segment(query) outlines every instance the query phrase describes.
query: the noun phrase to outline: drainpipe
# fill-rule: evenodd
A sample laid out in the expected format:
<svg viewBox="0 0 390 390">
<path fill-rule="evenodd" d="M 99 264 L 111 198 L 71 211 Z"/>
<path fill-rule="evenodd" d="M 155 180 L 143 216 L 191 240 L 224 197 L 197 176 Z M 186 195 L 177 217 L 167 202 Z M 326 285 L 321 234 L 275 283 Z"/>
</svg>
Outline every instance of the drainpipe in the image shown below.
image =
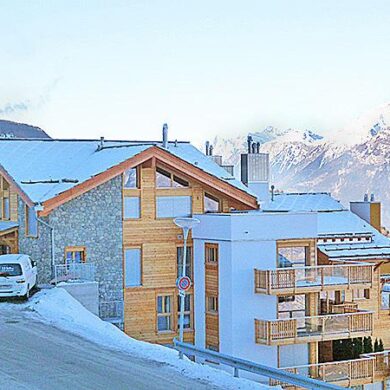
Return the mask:
<svg viewBox="0 0 390 390">
<path fill-rule="evenodd" d="M 52 277 L 56 276 L 55 275 L 55 240 L 54 242 L 55 234 L 55 230 L 53 226 L 41 219 L 37 217 L 37 221 L 41 223 L 45 226 L 49 228 L 51 232 L 51 259 Z M 42 210 L 42 206 L 40 205 L 39 205 L 35 207 L 35 211 L 40 211 Z"/>
</svg>

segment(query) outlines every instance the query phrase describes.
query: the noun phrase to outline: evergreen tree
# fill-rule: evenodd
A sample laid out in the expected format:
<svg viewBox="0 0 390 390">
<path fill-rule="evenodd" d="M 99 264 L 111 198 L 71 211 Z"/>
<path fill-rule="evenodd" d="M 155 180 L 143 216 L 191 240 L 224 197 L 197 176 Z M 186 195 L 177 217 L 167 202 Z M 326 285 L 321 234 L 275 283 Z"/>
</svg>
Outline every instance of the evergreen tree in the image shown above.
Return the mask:
<svg viewBox="0 0 390 390">
<path fill-rule="evenodd" d="M 378 345 L 378 352 L 380 352 L 384 351 L 384 346 L 383 341 L 384 340 L 380 339 Z"/>
<path fill-rule="evenodd" d="M 376 337 L 374 344 L 374 352 L 379 352 L 379 343 L 377 338 Z"/>
<path fill-rule="evenodd" d="M 363 342 L 363 353 L 372 353 L 373 351 L 372 341 L 371 337 L 364 337 Z"/>
<path fill-rule="evenodd" d="M 353 339 L 354 348 L 353 349 L 353 356 L 351 356 L 355 359 L 359 358 L 360 356 L 363 352 L 363 342 L 362 338 L 357 338 Z"/>
</svg>

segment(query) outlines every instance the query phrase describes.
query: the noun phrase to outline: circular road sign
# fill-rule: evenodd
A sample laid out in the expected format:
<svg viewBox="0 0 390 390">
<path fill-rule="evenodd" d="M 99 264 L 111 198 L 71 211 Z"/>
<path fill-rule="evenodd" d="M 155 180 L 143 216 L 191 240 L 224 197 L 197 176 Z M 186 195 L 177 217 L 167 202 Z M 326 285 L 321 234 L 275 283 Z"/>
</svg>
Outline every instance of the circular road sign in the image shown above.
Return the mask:
<svg viewBox="0 0 390 390">
<path fill-rule="evenodd" d="M 182 291 L 187 291 L 190 289 L 191 285 L 191 280 L 189 277 L 185 276 L 183 277 L 179 277 L 176 282 L 176 284 L 179 290 Z"/>
</svg>

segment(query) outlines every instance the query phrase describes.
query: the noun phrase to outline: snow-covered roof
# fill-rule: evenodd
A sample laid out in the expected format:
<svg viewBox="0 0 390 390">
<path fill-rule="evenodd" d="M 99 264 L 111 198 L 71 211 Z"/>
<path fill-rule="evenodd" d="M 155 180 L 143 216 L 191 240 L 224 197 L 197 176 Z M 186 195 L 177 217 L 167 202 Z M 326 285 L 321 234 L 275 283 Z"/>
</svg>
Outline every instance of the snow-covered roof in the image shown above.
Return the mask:
<svg viewBox="0 0 390 390">
<path fill-rule="evenodd" d="M 277 211 L 281 212 L 298 211 L 306 212 L 317 211 L 330 211 L 343 210 L 345 209 L 340 202 L 335 199 L 328 193 L 282 193 L 280 194 L 275 194 L 273 201 L 268 202 L 262 206 L 262 211 Z"/>
<path fill-rule="evenodd" d="M 18 227 L 18 223 L 10 221 L 0 221 L 0 232 L 2 232 Z"/>
<path fill-rule="evenodd" d="M 154 146 L 161 147 L 161 143 L 155 142 L 131 141 L 105 141 L 103 150 L 98 151 L 99 140 L 0 140 L 0 164 L 12 177 L 15 181 L 33 202 L 39 203 L 49 199 L 79 184 L 108 169 L 121 163 Z M 241 190 L 253 195 L 247 187 L 233 177 L 225 170 L 189 143 L 185 142 L 169 143 L 167 151 L 193 165 Z"/>
<path fill-rule="evenodd" d="M 343 211 L 323 212 L 318 213 L 318 228 L 319 236 L 338 235 L 346 234 L 357 235 L 368 234 L 371 238 L 371 242 L 350 242 L 319 245 L 318 248 L 330 258 L 337 259 L 335 258 L 366 259 L 371 258 L 373 259 L 390 258 L 390 239 L 380 233 L 368 223 L 352 212 L 348 210 Z"/>
</svg>

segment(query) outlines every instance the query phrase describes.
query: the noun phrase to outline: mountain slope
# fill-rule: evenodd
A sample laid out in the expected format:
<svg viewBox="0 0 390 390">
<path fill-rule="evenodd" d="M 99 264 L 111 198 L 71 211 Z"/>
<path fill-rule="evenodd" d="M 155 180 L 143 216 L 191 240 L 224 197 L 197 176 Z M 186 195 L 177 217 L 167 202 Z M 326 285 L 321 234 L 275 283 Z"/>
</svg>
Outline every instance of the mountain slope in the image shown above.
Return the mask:
<svg viewBox="0 0 390 390">
<path fill-rule="evenodd" d="M 6 120 L 0 120 L 0 138 L 50 138 L 46 132 L 39 127 L 33 126 L 26 124 L 14 122 Z"/>
<path fill-rule="evenodd" d="M 262 143 L 261 151 L 270 153 L 272 183 L 279 189 L 286 191 L 325 191 L 330 192 L 347 206 L 350 200 L 362 200 L 365 193 L 375 193 L 377 199 L 381 200 L 383 205 L 383 219 L 385 224 L 390 225 L 390 104 L 385 104 L 352 122 L 337 134 L 333 140 L 328 140 L 310 131 L 302 131 L 290 129 L 283 131 L 273 131 L 272 136 Z M 230 140 L 223 140 L 217 137 L 214 146 L 215 154 L 222 154 L 227 162 L 237 165 L 239 161 L 239 154 L 246 150 L 246 135 Z M 253 133 L 253 137 L 256 142 L 256 133 L 260 140 L 263 136 L 263 132 Z M 269 129 L 265 132 L 269 136 Z"/>
</svg>

